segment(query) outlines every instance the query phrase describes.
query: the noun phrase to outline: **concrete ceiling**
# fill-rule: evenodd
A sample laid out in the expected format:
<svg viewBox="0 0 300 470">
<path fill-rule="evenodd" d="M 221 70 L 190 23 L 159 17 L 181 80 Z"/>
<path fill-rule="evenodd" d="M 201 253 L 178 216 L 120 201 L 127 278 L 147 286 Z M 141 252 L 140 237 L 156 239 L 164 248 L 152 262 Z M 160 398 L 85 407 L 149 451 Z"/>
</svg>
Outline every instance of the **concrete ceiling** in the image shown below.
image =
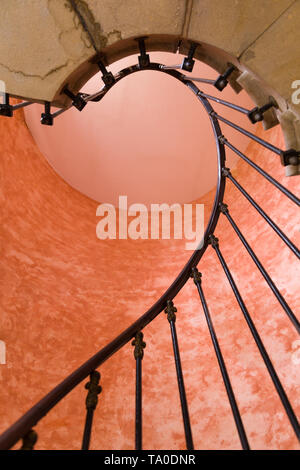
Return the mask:
<svg viewBox="0 0 300 470">
<path fill-rule="evenodd" d="M 76 94 L 99 70 L 97 63 L 100 59 L 106 66 L 138 52 L 137 37 L 146 36 L 146 51 L 163 51 L 187 54 L 191 41 L 197 43 L 195 57 L 210 66 L 219 73 L 223 73 L 231 62 L 236 69 L 229 80 L 232 87 L 237 91 L 245 89 L 257 106 L 264 106 L 272 95 L 278 104 L 277 112 L 270 110 L 265 114 L 264 125 L 268 129 L 281 122 L 285 139 L 285 149 L 300 149 L 300 100 L 295 97 L 295 87 L 300 79 L 299 36 L 300 0 L 227 0 L 151 0 L 100 0 L 31 0 L 27 2 L 20 0 L 3 0 L 1 4 L 0 19 L 0 90 L 4 90 L 14 96 L 42 102 L 49 101 L 54 105 L 62 107 L 69 106 L 72 102 L 63 92 L 66 85 Z M 300 163 L 294 162 L 286 167 L 286 175 L 300 175 Z"/>
<path fill-rule="evenodd" d="M 147 49 L 175 52 L 180 43 L 180 52 L 185 53 L 189 45 L 187 39 L 197 42 L 200 46 L 196 52 L 196 56 L 203 59 L 219 71 L 225 70 L 229 59 L 241 70 L 247 69 L 259 78 L 262 86 L 267 86 L 289 103 L 298 114 L 300 105 L 291 101 L 291 83 L 300 78 L 299 45 L 300 31 L 299 26 L 300 4 L 299 0 L 228 0 L 221 2 L 217 0 L 133 0 L 122 1 L 118 0 L 75 0 L 32 0 L 28 3 L 21 0 L 2 0 L 0 15 L 0 77 L 9 93 L 38 100 L 62 101 L 64 97 L 60 93 L 65 81 L 78 88 L 98 70 L 94 60 L 100 56 L 108 63 L 136 52 L 138 48 L 134 37 L 147 36 Z M 78 12 L 86 24 L 86 31 L 80 23 Z"/>
</svg>

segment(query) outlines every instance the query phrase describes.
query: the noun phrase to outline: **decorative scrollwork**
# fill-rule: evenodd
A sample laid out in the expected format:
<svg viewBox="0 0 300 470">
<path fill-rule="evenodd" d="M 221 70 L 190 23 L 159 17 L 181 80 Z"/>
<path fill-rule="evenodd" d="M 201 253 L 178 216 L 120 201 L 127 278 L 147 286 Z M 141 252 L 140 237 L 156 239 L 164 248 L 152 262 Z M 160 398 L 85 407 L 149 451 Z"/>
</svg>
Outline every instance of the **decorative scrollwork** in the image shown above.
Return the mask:
<svg viewBox="0 0 300 470">
<path fill-rule="evenodd" d="M 195 283 L 195 284 L 200 283 L 201 283 L 202 274 L 198 271 L 197 267 L 193 267 L 192 270 L 191 276 L 193 279 Z"/>
<path fill-rule="evenodd" d="M 167 318 L 170 323 L 173 322 L 175 323 L 176 319 L 175 311 L 176 312 L 177 312 L 177 308 L 174 305 L 173 301 L 169 300 L 167 302 L 167 306 L 164 311 L 167 315 Z"/>
<path fill-rule="evenodd" d="M 88 392 L 86 400 L 86 408 L 89 409 L 95 410 L 98 402 L 98 396 L 101 392 L 103 387 L 99 386 L 99 383 L 101 376 L 99 372 L 95 370 L 90 375 L 90 381 L 84 385 Z"/>
<path fill-rule="evenodd" d="M 210 235 L 209 238 L 209 244 L 211 244 L 213 248 L 214 248 L 218 247 L 219 243 L 219 242 L 218 238 L 213 235 Z"/>
<path fill-rule="evenodd" d="M 223 169 L 222 167 L 222 175 L 226 177 L 231 176 L 231 173 L 229 168 L 224 167 Z"/>
<path fill-rule="evenodd" d="M 143 359 L 144 353 L 143 349 L 146 347 L 146 343 L 143 340 L 143 334 L 140 330 L 135 336 L 135 338 L 132 342 L 132 346 L 135 346 L 134 352 L 134 356 L 137 361 L 138 358 Z"/>
<path fill-rule="evenodd" d="M 219 203 L 219 206 L 220 212 L 226 214 L 224 213 L 228 213 L 228 205 L 224 203 Z"/>
</svg>

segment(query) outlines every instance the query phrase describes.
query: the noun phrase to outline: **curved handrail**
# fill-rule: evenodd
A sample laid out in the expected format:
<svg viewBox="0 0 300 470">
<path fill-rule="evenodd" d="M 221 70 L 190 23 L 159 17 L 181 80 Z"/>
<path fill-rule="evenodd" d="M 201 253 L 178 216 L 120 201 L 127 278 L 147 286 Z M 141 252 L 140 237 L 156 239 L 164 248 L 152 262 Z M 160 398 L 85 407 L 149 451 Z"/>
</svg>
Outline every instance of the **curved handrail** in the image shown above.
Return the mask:
<svg viewBox="0 0 300 470">
<path fill-rule="evenodd" d="M 201 96 L 199 88 L 184 75 L 175 70 L 162 68 L 161 64 L 151 63 L 147 67 L 142 69 L 137 65 L 123 69 L 116 77 L 114 84 L 124 77 L 141 70 L 155 70 L 172 76 L 186 85 L 197 97 L 209 115 L 214 133 L 217 148 L 218 174 L 217 188 L 212 211 L 203 239 L 202 247 L 195 251 L 177 277 L 157 302 L 152 305 L 143 315 L 106 346 L 99 351 L 78 368 L 46 395 L 0 436 L 0 450 L 5 450 L 10 448 L 36 425 L 38 421 L 42 418 L 63 398 L 92 372 L 134 337 L 137 332 L 141 330 L 165 309 L 168 300 L 172 300 L 185 284 L 191 275 L 191 271 L 199 262 L 207 248 L 209 237 L 214 231 L 220 216 L 219 205 L 223 200 L 226 179 L 222 172 L 225 162 L 225 148 L 221 138 L 222 134 L 217 118 L 212 114 L 214 110 L 206 98 Z M 107 93 L 102 92 L 101 98 Z M 106 92 L 112 87 L 110 85 Z"/>
</svg>

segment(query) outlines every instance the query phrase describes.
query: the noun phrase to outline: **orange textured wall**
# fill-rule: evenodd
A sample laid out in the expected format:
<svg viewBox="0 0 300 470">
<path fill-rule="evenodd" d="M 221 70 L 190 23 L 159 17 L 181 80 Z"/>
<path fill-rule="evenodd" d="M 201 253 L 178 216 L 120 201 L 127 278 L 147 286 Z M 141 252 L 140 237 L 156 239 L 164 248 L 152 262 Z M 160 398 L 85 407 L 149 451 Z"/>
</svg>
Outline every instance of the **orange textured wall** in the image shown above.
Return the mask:
<svg viewBox="0 0 300 470">
<path fill-rule="evenodd" d="M 38 151 L 19 111 L 13 119 L 2 118 L 0 123 L 1 171 L 0 197 L 1 201 L 1 305 L 0 338 L 7 343 L 7 365 L 0 365 L 1 390 L 0 395 L 1 432 L 68 374 L 118 334 L 149 307 L 168 286 L 189 256 L 182 241 L 101 241 L 96 238 L 96 203 L 71 188 L 55 174 Z M 199 267 L 203 274 L 203 286 L 252 448 L 267 449 L 296 449 L 298 445 L 277 395 L 213 250 L 209 248 Z M 195 445 L 197 449 L 234 449 L 241 448 L 195 286 L 191 280 L 174 301 L 178 309 L 177 326 Z M 220 240 L 220 246 L 296 412 L 300 413 L 300 402 L 296 395 L 298 366 L 292 359 L 295 351 L 297 336 L 289 321 L 226 220 L 221 219 L 216 232 Z M 144 379 L 144 449 L 184 449 L 184 437 L 168 323 L 163 313 L 144 331 L 147 344 L 143 363 Z M 134 363 L 132 346 L 128 345 L 101 367 L 103 390 L 96 413 L 91 447 L 95 449 L 132 449 L 134 445 Z M 296 259 L 229 181 L 225 201 L 229 204 L 233 216 L 294 311 L 299 311 L 299 267 Z M 39 435 L 36 449 L 79 449 L 84 420 L 84 403 L 86 392 L 82 384 L 45 417 L 36 428 Z M 294 242 L 299 244 L 299 222 L 296 218 L 296 207 L 254 171 L 241 162 L 235 172 L 237 177 Z M 247 153 L 296 193 L 298 178 L 286 179 L 276 156 L 251 143 Z M 275 145 L 283 146 L 281 131 L 277 128 L 266 133 Z M 212 193 L 203 198 L 208 216 Z"/>
</svg>

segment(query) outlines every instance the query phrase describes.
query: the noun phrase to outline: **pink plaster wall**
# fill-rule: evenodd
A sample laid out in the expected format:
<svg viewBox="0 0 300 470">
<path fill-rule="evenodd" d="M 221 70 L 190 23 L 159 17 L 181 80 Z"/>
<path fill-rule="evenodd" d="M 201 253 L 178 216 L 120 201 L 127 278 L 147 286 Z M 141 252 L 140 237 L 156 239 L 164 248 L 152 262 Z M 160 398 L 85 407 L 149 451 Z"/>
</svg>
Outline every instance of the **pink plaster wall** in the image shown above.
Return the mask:
<svg viewBox="0 0 300 470">
<path fill-rule="evenodd" d="M 190 254 L 183 249 L 184 241 L 101 241 L 96 238 L 96 203 L 73 189 L 54 172 L 36 146 L 19 111 L 13 119 L 0 120 L 1 172 L 0 196 L 2 209 L 0 230 L 1 248 L 0 282 L 1 297 L 0 338 L 7 344 L 7 365 L 0 365 L 0 433 L 55 385 L 130 324 L 152 304 L 176 276 Z M 216 255 L 210 247 L 199 267 L 203 274 L 203 286 L 252 448 L 261 449 L 297 449 L 298 444 L 231 290 L 217 261 Z M 195 445 L 196 449 L 239 449 L 240 445 L 195 287 L 191 280 L 175 300 L 178 309 L 177 326 Z M 297 336 L 289 321 L 262 279 L 226 220 L 221 219 L 216 231 L 221 248 L 296 412 L 300 413 L 298 365 L 292 359 L 295 352 Z M 143 362 L 144 378 L 144 449 L 184 449 L 184 440 L 168 322 L 162 313 L 144 332 L 147 345 Z M 132 348 L 129 344 L 101 367 L 103 389 L 96 414 L 91 448 L 96 449 L 132 449 L 134 445 L 134 362 Z M 229 183 L 224 201 L 229 204 L 233 216 L 294 311 L 299 312 L 299 267 L 295 257 Z M 37 449 L 71 449 L 80 448 L 84 417 L 84 402 L 86 394 L 82 384 L 45 417 L 36 429 L 39 435 Z M 234 173 L 262 206 L 289 235 L 299 246 L 299 222 L 295 206 L 242 162 Z M 276 156 L 251 143 L 247 153 L 292 190 L 299 193 L 299 179 L 286 178 Z M 266 133 L 275 145 L 283 145 L 280 128 Z M 200 199 L 205 204 L 207 218 L 214 194 L 209 193 Z"/>
</svg>

